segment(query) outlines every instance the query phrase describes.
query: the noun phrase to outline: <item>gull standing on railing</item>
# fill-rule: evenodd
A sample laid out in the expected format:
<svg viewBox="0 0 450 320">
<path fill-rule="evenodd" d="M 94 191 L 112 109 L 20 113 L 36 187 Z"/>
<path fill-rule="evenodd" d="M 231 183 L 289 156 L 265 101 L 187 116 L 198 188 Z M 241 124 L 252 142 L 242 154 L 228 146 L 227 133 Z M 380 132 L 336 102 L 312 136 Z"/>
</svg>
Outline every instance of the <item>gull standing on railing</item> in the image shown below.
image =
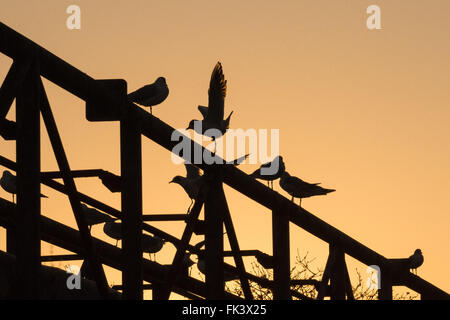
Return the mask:
<svg viewBox="0 0 450 320">
<path fill-rule="evenodd" d="M 0 186 L 7 192 L 12 194 L 12 200 L 14 204 L 14 195 L 17 194 L 17 177 L 7 170 L 4 170 L 1 178 L 0 179 Z M 47 198 L 49 198 L 48 197 L 40 193 L 40 197 Z"/>
<path fill-rule="evenodd" d="M 129 94 L 128 95 L 128 99 L 133 102 L 137 103 L 141 105 L 150 107 L 150 113 L 152 113 L 152 107 L 161 103 L 166 99 L 169 93 L 169 89 L 166 83 L 166 79 L 164 77 L 160 77 L 153 83 L 145 86 Z"/>
<path fill-rule="evenodd" d="M 282 189 L 289 193 L 292 197 L 292 201 L 294 201 L 294 198 L 300 198 L 300 207 L 302 198 L 305 198 L 320 195 L 325 195 L 336 190 L 332 189 L 326 189 L 319 186 L 320 183 L 308 183 L 304 181 L 299 178 L 291 176 L 286 170 L 282 175 L 279 183 Z"/>
</svg>

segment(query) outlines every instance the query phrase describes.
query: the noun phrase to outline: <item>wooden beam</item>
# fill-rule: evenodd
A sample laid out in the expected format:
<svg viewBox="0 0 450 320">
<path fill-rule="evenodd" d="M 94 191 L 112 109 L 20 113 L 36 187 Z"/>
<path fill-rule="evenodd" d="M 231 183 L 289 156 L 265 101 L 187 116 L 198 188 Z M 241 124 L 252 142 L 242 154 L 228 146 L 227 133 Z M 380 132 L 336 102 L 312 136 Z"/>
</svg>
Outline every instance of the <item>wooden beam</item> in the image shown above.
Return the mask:
<svg viewBox="0 0 450 320">
<path fill-rule="evenodd" d="M 62 261 L 70 261 L 83 260 L 83 257 L 79 256 L 81 255 L 73 254 L 68 254 L 64 255 L 57 255 L 41 256 L 41 262 L 45 262 Z"/>
<path fill-rule="evenodd" d="M 143 215 L 142 218 L 143 221 L 184 221 L 187 219 L 188 215 L 186 214 L 150 214 L 146 215 Z"/>
<path fill-rule="evenodd" d="M 87 169 L 85 170 L 71 170 L 70 174 L 72 178 L 91 177 L 97 177 L 104 171 L 100 169 Z M 48 171 L 46 172 L 42 172 L 41 175 L 42 178 L 55 179 L 63 178 L 62 177 L 62 175 L 60 171 Z"/>
</svg>

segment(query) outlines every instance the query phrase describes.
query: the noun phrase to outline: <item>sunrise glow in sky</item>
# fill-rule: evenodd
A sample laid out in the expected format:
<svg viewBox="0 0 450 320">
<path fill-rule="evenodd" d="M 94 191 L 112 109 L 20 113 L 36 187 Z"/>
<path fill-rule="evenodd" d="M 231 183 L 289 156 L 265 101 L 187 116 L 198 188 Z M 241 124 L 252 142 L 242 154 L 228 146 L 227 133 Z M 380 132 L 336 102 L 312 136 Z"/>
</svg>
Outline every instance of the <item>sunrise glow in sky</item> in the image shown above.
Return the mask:
<svg viewBox="0 0 450 320">
<path fill-rule="evenodd" d="M 126 79 L 129 93 L 163 75 L 171 91 L 166 101 L 153 109 L 153 114 L 174 128 L 186 128 L 190 120 L 201 117 L 196 105 L 207 105 L 210 74 L 217 61 L 221 61 L 228 84 L 224 114 L 234 111 L 230 128 L 279 129 L 279 150 L 291 175 L 338 190 L 326 196 L 304 199 L 302 204 L 305 209 L 387 258 L 407 258 L 417 247 L 422 250 L 426 261 L 418 270 L 418 275 L 449 293 L 450 289 L 449 263 L 450 197 L 450 41 L 450 2 L 446 0 L 420 1 L 353 0 L 345 1 L 306 0 L 284 1 L 153 1 L 22 0 L 12 1 L 0 0 L 0 21 L 96 79 Z M 94 123 L 85 120 L 85 103 L 45 79 L 44 83 L 72 170 L 103 168 L 120 175 L 119 126 L 117 122 Z M 179 186 L 167 183 L 176 175 L 185 175 L 184 166 L 172 163 L 170 153 L 150 140 L 143 138 L 143 213 L 184 213 L 191 201 Z M 241 249 L 259 249 L 267 253 L 272 251 L 271 212 L 226 186 L 225 191 Z M 314 265 L 324 268 L 329 246 L 292 224 L 291 231 L 292 263 L 298 251 L 316 258 Z M 41 191 L 50 197 L 42 201 L 42 211 L 46 216 L 77 228 L 67 197 L 43 186 Z M 110 193 L 96 178 L 77 179 L 78 190 L 120 209 L 120 195 Z M 41 166 L 43 171 L 57 170 L 57 165 L 43 126 Z M 66 8 L 74 3 L 81 8 L 81 29 L 68 30 Z M 368 30 L 366 7 L 375 4 L 381 8 L 381 29 Z M 176 236 L 180 236 L 185 226 L 180 221 L 153 224 Z M 0 154 L 15 160 L 15 143 L 0 140 Z M 176 248 L 168 243 L 156 258 L 163 263 L 170 263 Z M 4 78 L 12 61 L 0 54 L 0 81 Z M 109 284 L 121 282 L 120 272 L 107 268 Z M 348 258 L 351 281 L 357 266 L 365 274 L 365 267 Z M 104 235 L 101 226 L 94 226 L 93 235 L 111 243 L 116 243 Z M 58 249 L 43 243 L 42 254 L 59 253 Z M 239 169 L 252 173 L 260 164 L 243 164 Z M 0 229 L 0 251 L 5 249 L 5 231 Z M 288 197 L 276 180 L 274 189 Z M 15 120 L 14 106 L 6 118 Z M 0 189 L 0 196 L 10 200 L 10 195 Z M 201 241 L 201 237 L 194 237 L 191 243 Z"/>
</svg>

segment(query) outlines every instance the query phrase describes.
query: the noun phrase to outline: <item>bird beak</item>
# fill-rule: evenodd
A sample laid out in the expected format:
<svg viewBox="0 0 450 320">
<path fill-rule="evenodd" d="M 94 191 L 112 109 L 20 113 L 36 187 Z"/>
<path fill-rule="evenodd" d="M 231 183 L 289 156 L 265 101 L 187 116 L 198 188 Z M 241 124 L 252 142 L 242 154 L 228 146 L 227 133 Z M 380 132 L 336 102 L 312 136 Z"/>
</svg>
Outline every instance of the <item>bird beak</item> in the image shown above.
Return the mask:
<svg viewBox="0 0 450 320">
<path fill-rule="evenodd" d="M 172 180 L 168 182 L 170 183 L 168 184 L 175 182 Z"/>
</svg>

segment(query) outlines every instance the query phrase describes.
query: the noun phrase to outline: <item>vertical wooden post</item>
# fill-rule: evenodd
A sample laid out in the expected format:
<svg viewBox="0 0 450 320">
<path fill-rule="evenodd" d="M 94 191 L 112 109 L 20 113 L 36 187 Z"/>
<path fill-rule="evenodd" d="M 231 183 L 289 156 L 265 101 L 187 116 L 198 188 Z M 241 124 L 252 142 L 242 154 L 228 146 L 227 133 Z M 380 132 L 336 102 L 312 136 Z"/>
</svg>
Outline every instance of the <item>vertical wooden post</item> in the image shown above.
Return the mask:
<svg viewBox="0 0 450 320">
<path fill-rule="evenodd" d="M 122 106 L 122 118 L 120 122 L 120 135 L 121 161 L 122 191 L 121 195 L 122 203 L 122 230 L 123 268 L 122 272 L 123 294 L 123 299 L 143 300 L 143 294 L 142 236 L 142 165 L 141 142 L 141 134 L 140 119 L 136 118 L 136 113 L 131 111 L 126 104 Z"/>
<path fill-rule="evenodd" d="M 346 278 L 345 260 L 345 255 L 344 251 L 340 248 L 336 246 L 330 245 L 330 255 L 333 254 L 334 256 L 334 262 L 331 267 L 330 278 L 330 285 L 331 289 L 330 296 L 332 300 L 345 300 L 346 292 L 346 283 L 347 277 Z"/>
<path fill-rule="evenodd" d="M 282 210 L 276 211 L 272 211 L 272 231 L 273 247 L 274 269 L 274 287 L 273 296 L 274 300 L 291 300 L 290 289 L 290 245 L 289 222 L 286 212 Z"/>
<path fill-rule="evenodd" d="M 224 271 L 223 248 L 223 219 L 224 211 L 219 202 L 218 199 L 223 191 L 222 180 L 222 168 L 214 167 L 209 169 L 206 173 L 211 180 L 210 187 L 205 203 L 205 222 L 206 226 L 205 241 L 205 266 L 206 298 L 212 300 L 218 300 L 223 299 L 224 291 Z"/>
<path fill-rule="evenodd" d="M 392 271 L 390 266 L 388 265 L 382 265 L 380 271 L 380 288 L 378 291 L 378 296 L 379 300 L 391 300 L 393 299 L 392 290 Z"/>
<path fill-rule="evenodd" d="M 39 108 L 40 104 L 39 75 L 38 63 L 34 61 L 27 75 L 17 96 L 16 110 L 17 134 L 16 154 L 17 162 L 17 188 L 16 249 L 17 289 L 16 293 L 18 297 L 26 299 L 37 299 L 39 294 L 39 275 L 41 263 L 40 258 L 40 142 L 40 119 Z"/>
</svg>

